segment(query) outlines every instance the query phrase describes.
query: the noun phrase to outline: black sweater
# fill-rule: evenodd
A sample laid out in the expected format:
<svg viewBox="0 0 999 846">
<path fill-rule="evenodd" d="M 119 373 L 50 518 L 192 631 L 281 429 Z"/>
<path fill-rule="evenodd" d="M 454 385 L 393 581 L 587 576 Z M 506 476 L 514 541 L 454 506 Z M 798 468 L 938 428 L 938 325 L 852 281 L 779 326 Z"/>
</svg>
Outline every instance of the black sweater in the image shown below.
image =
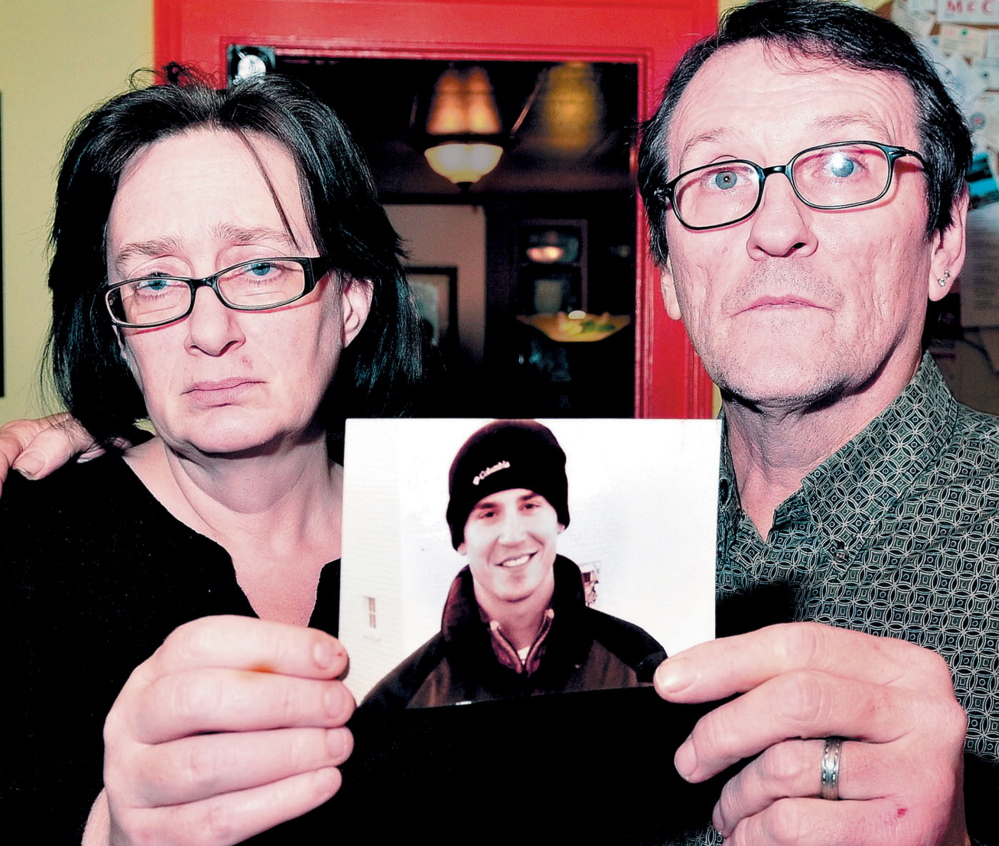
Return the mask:
<svg viewBox="0 0 999 846">
<path fill-rule="evenodd" d="M 12 473 L 0 499 L 0 621 L 9 668 L 4 705 L 8 741 L 0 758 L 0 816 L 12 830 L 24 830 L 34 843 L 78 843 L 89 809 L 102 787 L 103 721 L 132 670 L 153 654 L 169 633 L 183 623 L 205 616 L 224 614 L 256 616 L 236 581 L 230 557 L 222 547 L 176 520 L 149 492 L 121 459 L 105 457 L 83 465 L 69 465 L 45 480 L 29 483 Z M 339 603 L 339 561 L 324 569 L 311 625 L 336 635 Z"/>
</svg>

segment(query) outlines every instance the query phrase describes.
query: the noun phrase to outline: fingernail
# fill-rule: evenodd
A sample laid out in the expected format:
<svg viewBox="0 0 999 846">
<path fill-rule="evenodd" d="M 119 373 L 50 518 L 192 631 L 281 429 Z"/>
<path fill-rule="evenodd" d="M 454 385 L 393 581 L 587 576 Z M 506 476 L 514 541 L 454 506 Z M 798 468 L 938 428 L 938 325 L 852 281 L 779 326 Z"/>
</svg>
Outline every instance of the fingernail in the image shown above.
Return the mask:
<svg viewBox="0 0 999 846">
<path fill-rule="evenodd" d="M 334 768 L 327 768 L 314 772 L 312 777 L 316 780 L 317 791 L 320 796 L 331 797 L 339 790 L 342 782 L 342 777 L 338 769 Z"/>
<path fill-rule="evenodd" d="M 724 821 L 722 817 L 720 808 L 717 803 L 714 807 L 712 814 L 712 826 L 722 837 L 724 841 L 732 833 L 726 829 Z"/>
<path fill-rule="evenodd" d="M 317 666 L 322 669 L 327 669 L 331 667 L 336 657 L 336 651 L 332 642 L 328 639 L 324 637 L 319 639 L 315 644 L 313 650 L 314 660 Z"/>
<path fill-rule="evenodd" d="M 692 680 L 689 670 L 689 662 L 683 655 L 675 658 L 670 658 L 665 661 L 657 668 L 654 678 L 655 687 L 661 695 L 676 694 L 688 687 Z"/>
<path fill-rule="evenodd" d="M 330 756 L 335 762 L 342 763 L 350 754 L 353 747 L 353 742 L 352 735 L 349 729 L 344 728 L 328 729 L 327 736 L 327 743 Z"/>
<path fill-rule="evenodd" d="M 28 451 L 19 456 L 12 466 L 16 471 L 29 480 L 33 480 L 36 476 L 44 467 L 44 459 L 36 453 Z"/>
<path fill-rule="evenodd" d="M 685 780 L 690 781 L 697 767 L 697 759 L 694 744 L 689 736 L 676 752 L 674 759 L 674 763 L 678 772 Z"/>
</svg>

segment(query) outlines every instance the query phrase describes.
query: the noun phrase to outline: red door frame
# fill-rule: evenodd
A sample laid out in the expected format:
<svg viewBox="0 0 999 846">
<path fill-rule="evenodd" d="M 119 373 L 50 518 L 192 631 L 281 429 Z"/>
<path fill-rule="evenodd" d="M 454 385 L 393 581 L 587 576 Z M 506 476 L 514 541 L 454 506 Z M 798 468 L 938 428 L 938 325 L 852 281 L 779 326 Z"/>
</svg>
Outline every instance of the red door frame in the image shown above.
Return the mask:
<svg viewBox="0 0 999 846">
<path fill-rule="evenodd" d="M 329 56 L 455 59 L 580 60 L 635 63 L 639 73 L 639 119 L 647 119 L 657 105 L 663 82 L 684 49 L 716 27 L 717 0 L 413 0 L 154 0 L 155 54 L 159 67 L 171 61 L 195 65 L 225 80 L 225 49 L 228 44 L 259 44 Z M 636 417 L 707 417 L 711 410 L 711 385 L 680 324 L 669 320 L 661 303 L 659 276 L 649 256 L 645 236 L 640 234 L 637 245 L 636 362 Z M 645 216 L 639 209 L 638 233 L 645 233 Z"/>
</svg>

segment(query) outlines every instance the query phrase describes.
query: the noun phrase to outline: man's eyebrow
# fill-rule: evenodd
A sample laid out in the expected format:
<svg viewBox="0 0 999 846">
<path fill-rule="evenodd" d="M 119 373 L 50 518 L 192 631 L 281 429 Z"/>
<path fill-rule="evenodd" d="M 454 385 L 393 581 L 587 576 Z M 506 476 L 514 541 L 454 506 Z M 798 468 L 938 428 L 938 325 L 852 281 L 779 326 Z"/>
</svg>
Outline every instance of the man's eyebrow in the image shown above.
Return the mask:
<svg viewBox="0 0 999 846">
<path fill-rule="evenodd" d="M 820 131 L 835 131 L 850 127 L 855 128 L 859 131 L 868 132 L 881 138 L 860 138 L 844 140 L 892 140 L 890 131 L 884 120 L 878 115 L 868 112 L 860 112 L 825 116 L 813 120 L 808 127 Z M 687 139 L 681 149 L 677 162 L 678 167 L 691 150 L 701 145 L 718 144 L 737 144 L 742 142 L 726 127 L 717 127 L 697 134 Z M 810 144 L 808 146 L 820 145 L 833 140 L 816 137 L 814 145 Z M 769 166 L 769 163 L 763 162 L 762 166 Z"/>
<path fill-rule="evenodd" d="M 860 113 L 849 113 L 822 117 L 814 121 L 812 125 L 819 129 L 826 130 L 837 130 L 849 127 L 869 130 L 876 134 L 882 135 L 887 139 L 890 133 L 888 127 L 882 117 L 869 111 Z M 853 140 L 878 140 L 876 139 L 849 139 Z"/>
<path fill-rule="evenodd" d="M 705 131 L 687 139 L 681 149 L 677 158 L 677 165 L 685 159 L 690 150 L 701 144 L 708 144 L 722 142 L 732 137 L 731 133 L 723 127 Z"/>
</svg>

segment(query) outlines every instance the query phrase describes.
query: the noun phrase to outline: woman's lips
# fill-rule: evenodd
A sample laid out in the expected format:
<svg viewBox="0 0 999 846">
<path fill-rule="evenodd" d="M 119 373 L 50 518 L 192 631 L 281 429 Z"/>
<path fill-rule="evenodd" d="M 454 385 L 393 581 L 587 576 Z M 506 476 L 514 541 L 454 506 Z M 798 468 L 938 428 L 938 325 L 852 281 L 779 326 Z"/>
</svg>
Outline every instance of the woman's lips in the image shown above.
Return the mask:
<svg viewBox="0 0 999 846">
<path fill-rule="evenodd" d="M 210 405 L 226 404 L 237 399 L 253 387 L 258 382 L 246 378 L 236 377 L 218 381 L 201 381 L 194 383 L 183 392 L 196 401 Z"/>
</svg>

